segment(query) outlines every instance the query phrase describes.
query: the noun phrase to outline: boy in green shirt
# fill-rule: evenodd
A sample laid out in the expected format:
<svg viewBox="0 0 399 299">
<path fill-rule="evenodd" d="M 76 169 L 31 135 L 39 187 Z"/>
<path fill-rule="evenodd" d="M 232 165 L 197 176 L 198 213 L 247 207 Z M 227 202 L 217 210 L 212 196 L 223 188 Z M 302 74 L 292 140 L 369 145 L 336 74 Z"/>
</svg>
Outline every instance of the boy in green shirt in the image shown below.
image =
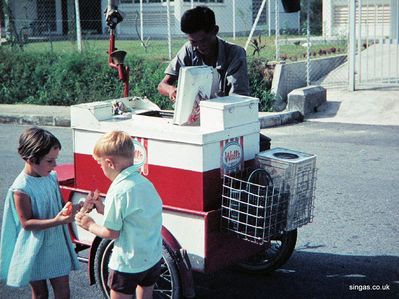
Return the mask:
<svg viewBox="0 0 399 299">
<path fill-rule="evenodd" d="M 162 238 L 161 234 L 162 222 L 162 202 L 152 183 L 140 174 L 133 164 L 134 152 L 134 146 L 131 138 L 128 134 L 118 131 L 113 131 L 102 136 L 94 147 L 93 156 L 101 167 L 104 173 L 112 182 L 104 202 L 96 200 L 92 202 L 98 213 L 105 215 L 103 225 L 97 224 L 91 217 L 84 213 L 78 213 L 75 218 L 78 225 L 84 229 L 100 237 L 115 240 L 113 251 L 109 263 L 110 272 L 109 279 L 109 285 L 112 299 L 121 298 L 132 298 L 135 293 L 137 298 L 152 298 L 153 286 L 160 276 L 162 252 Z"/>
</svg>

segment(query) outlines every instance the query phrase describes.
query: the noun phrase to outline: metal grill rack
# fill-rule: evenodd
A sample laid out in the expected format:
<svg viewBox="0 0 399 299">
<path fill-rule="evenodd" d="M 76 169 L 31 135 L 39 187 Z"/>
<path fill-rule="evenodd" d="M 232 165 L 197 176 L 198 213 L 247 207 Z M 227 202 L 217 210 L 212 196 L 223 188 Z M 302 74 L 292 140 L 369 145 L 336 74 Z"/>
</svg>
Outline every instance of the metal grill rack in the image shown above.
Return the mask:
<svg viewBox="0 0 399 299">
<path fill-rule="evenodd" d="M 272 236 L 281 232 L 285 229 L 287 218 L 288 196 L 280 193 L 280 189 L 270 186 L 260 185 L 225 175 L 223 183 L 222 204 L 222 213 L 221 224 L 223 230 L 232 233 L 245 240 L 259 244 L 262 244 L 269 241 Z"/>
</svg>

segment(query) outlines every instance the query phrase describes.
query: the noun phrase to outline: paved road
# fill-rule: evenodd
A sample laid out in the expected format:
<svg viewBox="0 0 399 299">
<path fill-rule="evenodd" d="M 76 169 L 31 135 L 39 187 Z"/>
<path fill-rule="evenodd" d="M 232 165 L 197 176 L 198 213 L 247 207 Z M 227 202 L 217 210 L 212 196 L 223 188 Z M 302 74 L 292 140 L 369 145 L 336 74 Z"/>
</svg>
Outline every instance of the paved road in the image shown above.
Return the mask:
<svg viewBox="0 0 399 299">
<path fill-rule="evenodd" d="M 299 229 L 299 238 L 296 251 L 286 265 L 276 272 L 268 276 L 240 273 L 233 267 L 208 275 L 195 274 L 197 298 L 203 299 L 246 298 L 262 299 L 269 298 L 399 298 L 399 233 L 399 224 L 397 220 L 399 191 L 399 132 L 397 127 L 307 122 L 291 126 L 277 127 L 262 131 L 272 138 L 272 145 L 299 150 L 317 155 L 318 174 L 315 216 L 313 223 Z M 12 125 L 0 125 L 0 163 L 1 167 L 0 186 L 0 198 L 4 198 L 6 190 L 23 165 L 15 152 L 18 136 L 25 127 Z M 88 287 L 85 268 L 71 275 L 72 298 L 99 298 L 99 294 L 94 287 Z M 51 131 L 60 138 L 63 146 L 59 162 L 71 162 L 72 158 L 71 130 L 67 128 L 58 128 L 50 127 Z M 29 298 L 30 293 L 27 288 L 15 290 L 5 286 L 0 281 L 0 298 Z M 380 291 L 359 291 L 360 288 L 377 287 L 381 287 Z M 0 201 L 0 212 L 2 215 L 3 201 Z M 381 290 L 388 285 L 390 290 Z"/>
<path fill-rule="evenodd" d="M 397 149 L 399 145 L 399 134 L 398 127 L 306 122 L 300 124 L 263 130 L 264 133 L 272 138 L 272 147 L 284 147 L 317 154 L 318 176 L 314 217 L 314 222 L 299 229 L 299 239 L 294 254 L 285 266 L 275 273 L 266 277 L 246 274 L 238 274 L 233 268 L 216 274 L 211 279 L 201 275 L 196 281 L 200 298 L 375 298 L 399 298 L 399 225 L 397 218 L 399 207 L 399 153 Z M 369 288 L 380 288 L 380 291 L 365 291 Z M 389 290 L 381 291 L 389 286 Z"/>
</svg>

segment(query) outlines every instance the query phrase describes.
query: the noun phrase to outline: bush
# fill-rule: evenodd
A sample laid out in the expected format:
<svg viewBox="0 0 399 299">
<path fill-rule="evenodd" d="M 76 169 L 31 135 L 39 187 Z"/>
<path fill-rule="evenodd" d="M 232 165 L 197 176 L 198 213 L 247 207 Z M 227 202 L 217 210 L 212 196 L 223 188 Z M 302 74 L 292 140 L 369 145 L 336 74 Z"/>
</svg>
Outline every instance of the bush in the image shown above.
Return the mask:
<svg viewBox="0 0 399 299">
<path fill-rule="evenodd" d="M 2 82 L 0 88 L 0 98 L 2 103 L 14 103 L 16 99 L 27 98 L 35 92 L 34 87 L 35 82 L 33 82 L 31 74 L 35 71 L 35 65 L 36 61 L 35 58 L 30 55 L 20 55 L 18 51 L 15 55 L 9 51 L 1 51 L 0 60 L 1 58 L 0 71 L 1 77 L 0 82 Z"/>
<path fill-rule="evenodd" d="M 268 65 L 267 60 L 258 58 L 254 58 L 249 61 L 248 68 L 250 84 L 250 88 L 251 96 L 259 98 L 259 111 L 271 111 L 273 106 L 274 96 L 270 91 L 272 82 L 273 74 L 273 69 Z"/>
<path fill-rule="evenodd" d="M 24 103 L 58 105 L 68 105 L 85 102 L 104 99 L 115 94 L 118 82 L 111 71 L 102 67 L 97 56 L 71 54 L 62 56 L 50 53 L 42 54 L 34 54 L 18 51 L 14 53 L 0 48 L 0 58 L 2 62 L 0 69 L 1 84 L 0 93 L 0 103 L 13 103 L 20 102 Z"/>
<path fill-rule="evenodd" d="M 123 91 L 123 83 L 119 81 L 117 71 L 109 67 L 107 62 L 108 56 L 90 53 L 66 53 L 62 54 L 46 53 L 36 53 L 20 51 L 13 52 L 6 48 L 0 47 L 0 83 L 0 103 L 24 103 L 48 105 L 71 105 L 80 103 L 112 99 L 122 97 Z M 167 97 L 160 95 L 157 90 L 157 86 L 164 76 L 165 63 L 155 60 L 145 60 L 132 56 L 126 56 L 126 65 L 130 66 L 129 94 L 145 96 L 163 109 L 173 109 Z M 248 64 L 250 80 L 251 95 L 260 99 L 260 111 L 270 111 L 273 97 L 270 93 L 270 77 L 265 76 L 266 62 L 259 59 L 254 59 Z"/>
<path fill-rule="evenodd" d="M 146 61 L 139 59 L 135 59 L 133 60 L 127 60 L 127 63 L 131 69 L 130 74 L 130 95 L 136 95 L 145 96 L 155 103 L 162 109 L 173 109 L 172 104 L 168 98 L 159 94 L 157 87 L 159 83 L 164 77 L 164 70 L 166 66 L 162 62 L 158 61 Z"/>
</svg>

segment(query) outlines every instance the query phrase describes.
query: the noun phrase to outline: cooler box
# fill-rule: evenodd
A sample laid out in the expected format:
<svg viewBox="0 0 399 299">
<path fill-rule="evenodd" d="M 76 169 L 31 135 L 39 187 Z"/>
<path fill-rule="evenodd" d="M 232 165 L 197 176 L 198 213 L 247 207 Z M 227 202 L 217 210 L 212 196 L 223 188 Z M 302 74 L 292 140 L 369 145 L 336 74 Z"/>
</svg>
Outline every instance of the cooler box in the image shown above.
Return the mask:
<svg viewBox="0 0 399 299">
<path fill-rule="evenodd" d="M 205 101 L 200 101 L 201 119 L 201 127 L 208 129 L 222 130 L 253 122 L 258 122 L 259 115 L 258 114 L 258 106 L 259 100 L 256 98 L 237 95 L 230 95 L 232 96 L 220 97 Z"/>
</svg>

